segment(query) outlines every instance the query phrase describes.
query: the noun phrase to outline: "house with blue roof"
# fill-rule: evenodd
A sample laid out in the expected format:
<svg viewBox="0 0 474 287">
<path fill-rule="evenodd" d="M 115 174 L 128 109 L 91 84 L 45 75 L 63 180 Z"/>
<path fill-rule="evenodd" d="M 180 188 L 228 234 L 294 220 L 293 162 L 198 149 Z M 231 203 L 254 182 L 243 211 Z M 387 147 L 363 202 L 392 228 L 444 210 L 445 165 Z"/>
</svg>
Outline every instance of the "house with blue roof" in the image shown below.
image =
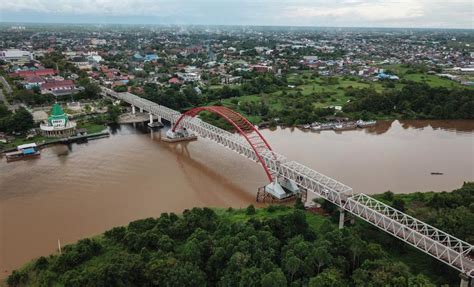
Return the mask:
<svg viewBox="0 0 474 287">
<path fill-rule="evenodd" d="M 159 59 L 159 58 L 156 54 L 152 53 L 150 54 L 146 54 L 144 58 L 144 61 L 147 62 L 155 61 Z"/>
<path fill-rule="evenodd" d="M 137 54 L 136 52 L 133 56 L 133 60 L 138 61 L 143 61 L 144 57 L 143 59 L 143 55 L 142 57 L 141 54 L 137 52 Z"/>
</svg>

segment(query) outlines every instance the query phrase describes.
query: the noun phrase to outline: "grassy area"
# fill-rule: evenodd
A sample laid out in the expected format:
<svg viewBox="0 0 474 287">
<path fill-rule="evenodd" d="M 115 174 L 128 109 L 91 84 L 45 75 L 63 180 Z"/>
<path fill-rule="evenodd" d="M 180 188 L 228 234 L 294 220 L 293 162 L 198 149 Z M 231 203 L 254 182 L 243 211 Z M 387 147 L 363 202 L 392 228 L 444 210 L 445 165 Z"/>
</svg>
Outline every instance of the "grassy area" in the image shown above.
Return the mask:
<svg viewBox="0 0 474 287">
<path fill-rule="evenodd" d="M 460 84 L 451 80 L 434 75 L 430 75 L 419 73 L 415 73 L 417 74 L 407 74 L 403 75 L 403 79 L 404 79 L 416 82 L 425 83 L 433 87 L 440 87 L 453 88 L 458 87 L 461 85 Z"/>
<path fill-rule="evenodd" d="M 385 65 L 381 67 L 392 72 L 400 77 L 400 80 L 407 80 L 420 83 L 425 83 L 432 87 L 458 88 L 467 88 L 474 89 L 474 87 L 463 86 L 459 83 L 451 80 L 434 75 L 418 72 L 413 73 L 413 71 L 409 72 L 411 68 L 398 64 L 394 64 L 390 65 Z M 401 88 L 405 85 L 399 83 L 397 88 Z"/>
<path fill-rule="evenodd" d="M 436 193 L 437 192 L 416 192 L 414 193 L 402 194 L 398 194 L 394 195 L 395 198 L 403 200 L 406 205 L 409 206 L 417 205 L 417 203 L 421 201 L 426 202 L 430 200 Z M 391 204 L 389 203 L 391 202 L 385 199 L 385 195 L 383 193 L 381 194 L 376 194 L 371 196 L 387 204 Z"/>
<path fill-rule="evenodd" d="M 449 89 L 462 88 L 474 89 L 474 87 L 466 87 L 457 82 L 431 74 L 423 73 L 420 67 L 406 67 L 402 65 L 384 65 L 384 69 L 400 77 L 400 81 L 372 81 L 372 78 L 365 79 L 355 76 L 318 77 L 313 71 L 304 71 L 289 74 L 287 78 L 289 87 L 282 87 L 278 92 L 247 95 L 235 98 L 231 98 L 222 100 L 222 104 L 230 108 L 237 110 L 248 117 L 253 123 L 257 124 L 262 121 L 261 117 L 256 115 L 255 108 L 252 113 L 248 108 L 249 105 L 257 106 L 262 100 L 268 107 L 268 109 L 276 114 L 287 109 L 290 106 L 297 101 L 301 101 L 306 97 L 305 104 L 311 102 L 314 108 L 324 108 L 336 106 L 344 106 L 352 100 L 356 100 L 348 96 L 348 91 L 352 90 L 371 89 L 379 93 L 390 91 L 399 91 L 407 85 L 406 81 L 424 83 L 434 88 L 445 88 Z M 387 116 L 380 115 L 377 119 L 393 118 L 397 116 L 392 114 Z M 219 86 L 212 86 L 216 90 Z"/>
<path fill-rule="evenodd" d="M 230 223 L 241 222 L 246 222 L 252 219 L 259 220 L 277 218 L 283 215 L 290 214 L 295 209 L 291 207 L 283 205 L 275 205 L 264 208 L 255 208 L 255 214 L 247 214 L 247 209 L 222 209 L 218 208 L 214 209 L 217 215 L 226 221 Z M 316 232 L 320 228 L 323 223 L 329 220 L 329 218 L 321 215 L 306 212 L 306 219 L 311 229 Z"/>
<path fill-rule="evenodd" d="M 94 133 L 98 133 L 103 131 L 108 128 L 107 127 L 107 126 L 100 124 L 98 124 L 86 122 L 84 123 L 78 123 L 77 128 L 84 128 L 87 130 L 88 134 Z"/>
<path fill-rule="evenodd" d="M 38 144 L 54 140 L 56 140 L 56 138 L 51 138 L 45 137 L 41 135 L 37 135 L 37 136 L 27 139 L 25 138 L 27 137 L 18 137 L 16 138 L 12 141 L 5 144 L 4 143 L 0 143 L 0 150 L 4 150 L 11 149 L 23 144 L 30 143 L 34 143 Z"/>
</svg>

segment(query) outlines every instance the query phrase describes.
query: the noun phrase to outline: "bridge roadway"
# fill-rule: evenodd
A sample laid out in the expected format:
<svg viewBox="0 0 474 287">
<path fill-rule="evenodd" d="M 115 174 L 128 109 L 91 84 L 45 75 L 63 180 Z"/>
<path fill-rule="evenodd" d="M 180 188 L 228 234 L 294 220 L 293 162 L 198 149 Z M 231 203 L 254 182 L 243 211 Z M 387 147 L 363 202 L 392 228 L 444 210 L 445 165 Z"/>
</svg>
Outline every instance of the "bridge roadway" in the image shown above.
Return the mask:
<svg viewBox="0 0 474 287">
<path fill-rule="evenodd" d="M 258 152 L 276 178 L 285 178 L 293 181 L 302 189 L 316 194 L 337 205 L 342 211 L 346 211 L 354 215 L 429 255 L 454 268 L 471 278 L 472 283 L 474 276 L 474 250 L 472 245 L 416 219 L 362 193 L 354 194 L 352 188 L 299 163 L 288 159 L 276 152 L 262 149 Z M 194 117 L 181 122 L 182 126 L 201 136 L 216 142 L 258 163 L 258 157 L 248 142 L 239 135 L 228 132 Z M 128 103 L 174 124 L 182 114 L 176 111 L 129 93 L 118 93 L 103 87 L 102 94 Z"/>
</svg>

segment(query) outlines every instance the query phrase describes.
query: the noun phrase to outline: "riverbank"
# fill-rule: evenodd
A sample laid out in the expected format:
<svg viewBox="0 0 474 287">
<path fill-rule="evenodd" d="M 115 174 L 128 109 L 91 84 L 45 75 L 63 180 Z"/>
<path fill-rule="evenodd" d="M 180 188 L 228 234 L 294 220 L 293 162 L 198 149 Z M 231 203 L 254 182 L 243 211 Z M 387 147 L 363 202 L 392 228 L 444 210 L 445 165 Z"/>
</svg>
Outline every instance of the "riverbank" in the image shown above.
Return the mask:
<svg viewBox="0 0 474 287">
<path fill-rule="evenodd" d="M 212 286 L 226 282 L 243 282 L 247 264 L 234 266 L 233 271 L 227 270 L 239 256 L 248 259 L 256 269 L 252 276 L 254 282 L 265 285 L 265 270 L 273 272 L 271 284 L 279 280 L 288 284 L 304 285 L 313 280 L 322 280 L 322 274 L 332 273 L 332 286 L 344 286 L 352 284 L 387 284 L 405 282 L 402 286 L 411 286 L 415 283 L 420 286 L 435 286 L 457 284 L 459 280 L 456 271 L 364 222 L 356 219 L 355 224 L 346 226 L 343 231 L 337 228 L 337 214 L 325 216 L 301 210 L 282 205 L 271 205 L 264 208 L 248 207 L 244 209 L 222 209 L 194 208 L 179 215 L 165 213 L 159 218 L 149 218 L 132 222 L 128 226 L 116 227 L 100 235 L 63 247 L 61 256 L 57 253 L 34 260 L 13 273 L 7 281 L 11 286 L 62 285 L 78 284 L 83 285 L 100 282 L 115 286 L 119 282 L 131 285 L 142 285 L 148 282 L 174 282 L 181 286 L 197 286 L 205 284 Z M 387 193 L 378 196 L 387 201 L 406 200 L 411 203 L 417 202 L 430 206 L 436 194 L 392 195 Z M 447 198 L 456 198 L 459 193 L 472 193 L 474 183 L 467 183 L 462 188 L 443 195 Z M 296 261 L 290 265 L 300 264 L 309 268 L 295 268 L 301 272 L 286 267 L 290 260 Z M 446 229 L 454 228 L 458 225 L 452 221 L 444 225 Z M 187 279 L 178 279 L 174 270 Z M 260 256 L 267 256 L 273 254 L 263 260 Z M 273 265 L 272 271 L 265 269 Z M 311 257 L 317 261 L 312 264 Z M 264 266 L 257 263 L 265 261 Z M 191 273 L 193 278 L 185 277 Z"/>
<path fill-rule="evenodd" d="M 0 143 L 0 153 L 8 152 L 12 150 L 15 150 L 17 146 L 24 144 L 31 143 L 36 143 L 39 147 L 46 146 L 57 143 L 73 142 L 77 139 L 83 139 L 84 136 L 77 137 L 61 138 L 57 138 L 47 137 L 40 135 L 36 135 L 32 137 L 24 136 L 16 137 L 12 140 L 6 143 Z M 103 131 L 107 129 L 106 125 L 97 124 L 88 122 L 82 124 L 82 123 L 77 126 L 77 129 L 84 129 L 89 136 L 89 138 L 95 138 L 101 135 L 105 135 L 107 133 Z"/>
</svg>

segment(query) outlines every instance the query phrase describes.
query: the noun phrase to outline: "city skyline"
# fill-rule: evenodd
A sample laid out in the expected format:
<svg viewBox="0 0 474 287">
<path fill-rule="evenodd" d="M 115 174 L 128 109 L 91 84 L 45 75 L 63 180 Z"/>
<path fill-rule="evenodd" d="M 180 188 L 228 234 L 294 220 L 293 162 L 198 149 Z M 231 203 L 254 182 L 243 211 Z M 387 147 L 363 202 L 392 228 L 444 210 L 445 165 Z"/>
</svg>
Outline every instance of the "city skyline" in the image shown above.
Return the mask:
<svg viewBox="0 0 474 287">
<path fill-rule="evenodd" d="M 277 0 L 243 1 L 230 0 L 226 1 L 207 0 L 198 2 L 188 0 L 172 1 L 131 0 L 119 1 L 103 0 L 99 1 L 85 0 L 66 0 L 56 1 L 53 6 L 50 0 L 6 0 L 0 12 L 0 22 L 35 23 L 83 23 L 106 24 L 136 24 L 219 25 L 283 26 L 357 27 L 418 28 L 452 28 L 473 29 L 472 14 L 474 8 L 471 1 L 459 0 L 449 2 L 439 1 L 392 0 L 388 1 L 373 0 L 363 1 L 359 0 L 317 1 L 300 0 L 296 1 Z"/>
</svg>

